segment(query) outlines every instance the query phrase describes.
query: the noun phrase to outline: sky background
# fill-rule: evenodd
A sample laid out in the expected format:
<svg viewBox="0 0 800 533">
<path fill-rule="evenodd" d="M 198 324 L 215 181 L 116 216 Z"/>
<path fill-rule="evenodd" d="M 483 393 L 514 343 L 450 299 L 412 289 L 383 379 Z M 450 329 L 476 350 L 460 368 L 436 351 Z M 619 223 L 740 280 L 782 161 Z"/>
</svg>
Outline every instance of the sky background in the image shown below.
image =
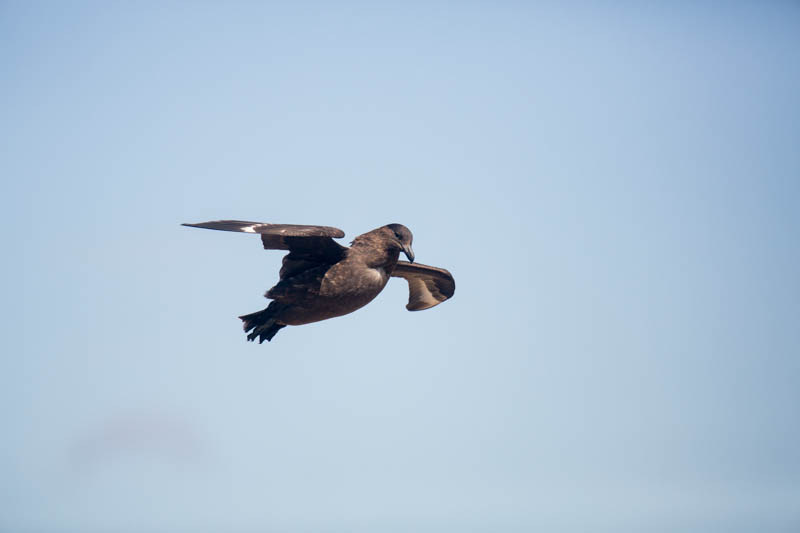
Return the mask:
<svg viewBox="0 0 800 533">
<path fill-rule="evenodd" d="M 3 226 L 3 354 L 0 360 L 0 531 L 30 532 L 692 531 L 793 532 L 800 528 L 800 99 L 800 5 L 794 2 L 662 3 L 359 3 L 1 2 L 0 7 L 0 173 Z M 179 223 L 227 219 L 340 226 L 350 238 L 387 223 L 402 222 L 414 232 L 417 261 L 450 269 L 458 283 L 454 299 L 423 313 L 406 312 L 407 285 L 396 279 L 369 307 L 346 317 L 281 331 L 269 345 L 247 344 L 237 316 L 264 308 L 263 292 L 276 281 L 282 253 L 263 251 L 257 237 L 181 227 Z"/>
</svg>

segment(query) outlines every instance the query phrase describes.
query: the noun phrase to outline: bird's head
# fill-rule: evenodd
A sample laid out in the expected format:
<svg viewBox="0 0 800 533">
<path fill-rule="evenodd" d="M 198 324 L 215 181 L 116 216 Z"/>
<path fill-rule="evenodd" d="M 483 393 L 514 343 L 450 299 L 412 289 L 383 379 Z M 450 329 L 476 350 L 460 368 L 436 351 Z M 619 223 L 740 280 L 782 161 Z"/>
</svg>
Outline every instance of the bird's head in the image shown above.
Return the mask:
<svg viewBox="0 0 800 533">
<path fill-rule="evenodd" d="M 387 237 L 391 247 L 395 247 L 404 253 L 407 257 L 409 261 L 413 263 L 414 259 L 414 253 L 411 246 L 413 240 L 413 236 L 410 230 L 401 224 L 394 223 L 386 225 L 382 228 L 383 232 Z"/>
</svg>

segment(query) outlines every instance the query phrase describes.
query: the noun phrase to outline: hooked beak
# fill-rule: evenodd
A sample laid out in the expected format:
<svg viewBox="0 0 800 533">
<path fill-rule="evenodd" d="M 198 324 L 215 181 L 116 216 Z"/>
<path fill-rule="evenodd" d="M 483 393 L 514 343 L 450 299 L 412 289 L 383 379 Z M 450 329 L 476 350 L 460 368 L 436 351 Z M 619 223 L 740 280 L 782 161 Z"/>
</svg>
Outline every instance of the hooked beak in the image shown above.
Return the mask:
<svg viewBox="0 0 800 533">
<path fill-rule="evenodd" d="M 409 262 L 413 263 L 414 261 L 414 253 L 412 249 L 410 244 L 408 245 L 404 245 L 402 246 L 402 250 L 407 257 L 409 261 Z"/>
</svg>

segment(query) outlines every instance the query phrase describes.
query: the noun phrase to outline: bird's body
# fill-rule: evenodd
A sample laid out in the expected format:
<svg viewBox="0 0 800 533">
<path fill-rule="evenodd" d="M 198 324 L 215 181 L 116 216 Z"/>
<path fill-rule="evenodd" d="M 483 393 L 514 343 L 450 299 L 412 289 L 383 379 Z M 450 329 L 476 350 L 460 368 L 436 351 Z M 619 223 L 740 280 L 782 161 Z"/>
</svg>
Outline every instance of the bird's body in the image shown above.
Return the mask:
<svg viewBox="0 0 800 533">
<path fill-rule="evenodd" d="M 409 311 L 431 307 L 452 296 L 455 287 L 451 276 L 446 270 L 398 261 L 401 250 L 413 262 L 414 257 L 411 245 L 413 237 L 410 231 L 400 224 L 390 224 L 361 235 L 354 240 L 350 249 L 339 245 L 330 238 L 344 236 L 340 229 L 326 227 L 268 224 L 234 221 L 217 221 L 198 224 L 185 224 L 190 226 L 261 234 L 265 248 L 290 250 L 283 260 L 279 282 L 265 293 L 265 297 L 273 300 L 265 310 L 239 317 L 244 321 L 245 331 L 252 331 L 247 339 L 271 340 L 278 330 L 288 325 L 302 325 L 348 314 L 368 304 L 381 292 L 392 276 L 404 277 L 408 280 L 410 290 Z"/>
<path fill-rule="evenodd" d="M 352 248 L 344 251 L 344 258 L 332 265 L 315 266 L 283 279 L 266 293 L 266 297 L 280 303 L 290 304 L 280 315 L 281 322 L 287 325 L 301 325 L 348 314 L 364 306 L 377 297 L 386 285 L 398 259 L 398 253 L 381 264 L 371 263 L 363 254 L 355 253 Z"/>
</svg>

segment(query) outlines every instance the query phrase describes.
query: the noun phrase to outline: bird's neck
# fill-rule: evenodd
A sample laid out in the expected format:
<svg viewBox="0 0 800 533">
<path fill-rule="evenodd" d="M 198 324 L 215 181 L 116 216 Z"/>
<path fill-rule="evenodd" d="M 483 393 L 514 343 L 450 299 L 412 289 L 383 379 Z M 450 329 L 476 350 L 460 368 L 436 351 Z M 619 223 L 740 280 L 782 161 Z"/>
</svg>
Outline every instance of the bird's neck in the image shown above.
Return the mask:
<svg viewBox="0 0 800 533">
<path fill-rule="evenodd" d="M 399 258 L 399 249 L 387 248 L 384 245 L 378 244 L 377 240 L 371 239 L 367 236 L 362 235 L 354 240 L 352 244 L 352 248 L 358 251 L 359 255 L 369 268 L 386 268 L 393 269 Z"/>
</svg>

